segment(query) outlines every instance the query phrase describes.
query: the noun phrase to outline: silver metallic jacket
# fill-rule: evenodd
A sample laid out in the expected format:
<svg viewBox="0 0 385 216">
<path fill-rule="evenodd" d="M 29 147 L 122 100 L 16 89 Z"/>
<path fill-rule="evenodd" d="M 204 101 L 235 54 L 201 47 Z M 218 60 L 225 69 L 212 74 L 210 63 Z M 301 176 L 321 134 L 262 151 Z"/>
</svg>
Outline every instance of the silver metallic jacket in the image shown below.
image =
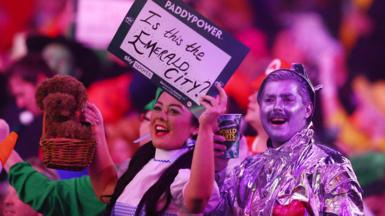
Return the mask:
<svg viewBox="0 0 385 216">
<path fill-rule="evenodd" d="M 221 188 L 221 200 L 215 211 L 210 214 L 219 216 L 234 215 L 272 215 L 274 207 L 278 204 L 281 205 L 287 205 L 294 200 L 306 203 L 305 215 L 363 215 L 363 206 L 360 186 L 352 169 L 350 161 L 334 150 L 322 145 L 313 144 L 313 129 L 304 129 L 289 140 L 288 142 L 277 148 L 270 148 L 261 154 L 249 157 L 243 161 L 241 165 L 235 169 L 233 173 L 225 179 Z"/>
</svg>

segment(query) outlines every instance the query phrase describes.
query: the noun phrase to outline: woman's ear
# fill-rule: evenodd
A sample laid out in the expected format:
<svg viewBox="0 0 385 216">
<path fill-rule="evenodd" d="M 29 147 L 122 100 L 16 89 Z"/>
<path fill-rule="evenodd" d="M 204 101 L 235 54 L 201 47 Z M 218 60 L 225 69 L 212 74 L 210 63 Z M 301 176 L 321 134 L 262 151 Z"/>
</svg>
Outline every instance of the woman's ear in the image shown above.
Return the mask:
<svg viewBox="0 0 385 216">
<path fill-rule="evenodd" d="M 198 129 L 200 128 L 194 128 L 192 131 L 191 136 L 193 137 L 198 135 Z"/>
</svg>

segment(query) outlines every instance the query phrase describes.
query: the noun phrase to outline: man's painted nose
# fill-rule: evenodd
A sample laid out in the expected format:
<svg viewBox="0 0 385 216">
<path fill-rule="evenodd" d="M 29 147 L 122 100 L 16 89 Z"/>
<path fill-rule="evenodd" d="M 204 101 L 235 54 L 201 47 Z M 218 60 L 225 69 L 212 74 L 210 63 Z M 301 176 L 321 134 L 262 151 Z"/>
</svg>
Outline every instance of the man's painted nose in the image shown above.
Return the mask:
<svg viewBox="0 0 385 216">
<path fill-rule="evenodd" d="M 276 110 L 283 110 L 283 104 L 281 100 L 277 99 L 274 104 L 273 109 Z"/>
</svg>

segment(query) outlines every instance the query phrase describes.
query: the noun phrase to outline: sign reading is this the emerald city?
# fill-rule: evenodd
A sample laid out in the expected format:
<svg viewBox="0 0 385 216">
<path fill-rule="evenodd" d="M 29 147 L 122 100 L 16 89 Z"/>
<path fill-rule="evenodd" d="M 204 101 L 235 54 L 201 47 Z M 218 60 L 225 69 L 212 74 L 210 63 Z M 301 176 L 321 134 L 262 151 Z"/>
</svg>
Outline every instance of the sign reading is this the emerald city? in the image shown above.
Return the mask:
<svg viewBox="0 0 385 216">
<path fill-rule="evenodd" d="M 226 84 L 247 53 L 249 49 L 188 6 L 179 1 L 163 0 L 136 0 L 125 17 L 109 46 L 108 50 L 126 62 L 134 69 L 168 92 L 192 110 L 197 117 L 203 109 L 199 104 L 200 95 L 216 95 L 217 91 L 213 84 L 217 81 Z"/>
</svg>

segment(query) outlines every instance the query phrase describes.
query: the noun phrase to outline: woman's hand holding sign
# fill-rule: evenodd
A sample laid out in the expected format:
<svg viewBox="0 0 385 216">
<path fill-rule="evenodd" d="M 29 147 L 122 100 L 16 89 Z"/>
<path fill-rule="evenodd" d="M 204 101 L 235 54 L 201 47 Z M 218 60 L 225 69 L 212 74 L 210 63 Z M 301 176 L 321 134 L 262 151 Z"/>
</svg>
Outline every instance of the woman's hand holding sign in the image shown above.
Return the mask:
<svg viewBox="0 0 385 216">
<path fill-rule="evenodd" d="M 208 95 L 201 97 L 201 104 L 206 110 L 199 116 L 199 128 L 197 141 L 195 147 L 191 169 L 190 179 L 185 189 L 184 200 L 186 210 L 190 213 L 201 213 L 205 208 L 212 194 L 213 188 L 215 184 L 214 173 L 215 168 L 214 161 L 214 131 L 218 129 L 217 118 L 226 111 L 227 101 L 227 97 L 226 93 L 219 83 L 215 84 L 219 94 L 216 98 Z"/>
</svg>

